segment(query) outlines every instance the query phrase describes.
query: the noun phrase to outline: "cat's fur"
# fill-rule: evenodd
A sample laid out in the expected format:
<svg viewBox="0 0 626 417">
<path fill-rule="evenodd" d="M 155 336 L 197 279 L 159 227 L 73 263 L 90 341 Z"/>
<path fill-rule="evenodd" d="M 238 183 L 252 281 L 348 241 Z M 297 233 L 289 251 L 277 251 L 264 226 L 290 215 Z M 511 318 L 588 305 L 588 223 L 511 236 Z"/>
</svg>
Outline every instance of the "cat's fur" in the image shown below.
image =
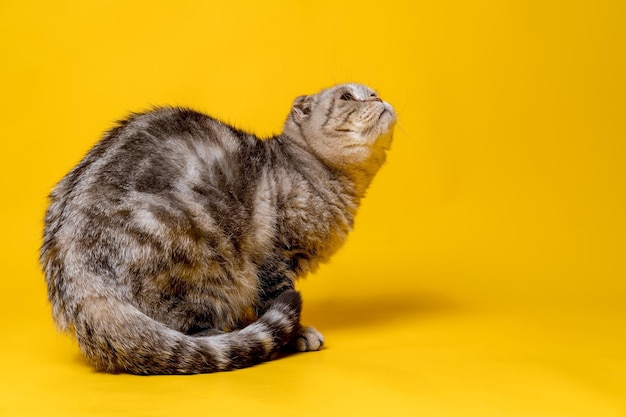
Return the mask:
<svg viewBox="0 0 626 417">
<path fill-rule="evenodd" d="M 163 108 L 129 117 L 114 127 L 54 189 L 47 212 L 40 260 L 45 273 L 54 320 L 61 330 L 74 332 L 83 355 L 100 371 L 145 374 L 182 374 L 232 370 L 265 361 L 286 344 L 300 351 L 320 349 L 324 339 L 315 329 L 299 325 L 301 301 L 293 282 L 326 260 L 341 246 L 352 226 L 356 208 L 389 149 L 396 116 L 391 106 L 380 99 L 373 90 L 358 84 L 344 84 L 296 99 L 281 135 L 264 140 L 189 109 Z"/>
</svg>

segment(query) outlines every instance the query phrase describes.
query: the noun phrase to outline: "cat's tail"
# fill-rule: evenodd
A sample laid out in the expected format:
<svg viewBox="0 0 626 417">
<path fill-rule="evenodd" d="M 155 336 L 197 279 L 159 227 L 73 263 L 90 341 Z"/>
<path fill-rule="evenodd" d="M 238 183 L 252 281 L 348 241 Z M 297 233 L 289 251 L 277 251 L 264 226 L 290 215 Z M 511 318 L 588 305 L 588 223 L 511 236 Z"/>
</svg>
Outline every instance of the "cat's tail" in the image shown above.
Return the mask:
<svg viewBox="0 0 626 417">
<path fill-rule="evenodd" d="M 135 374 L 190 374 L 232 370 L 251 366 L 267 360 L 284 345 L 290 341 L 298 330 L 301 308 L 301 298 L 299 292 L 288 290 L 279 295 L 257 321 L 240 330 L 206 337 L 189 336 L 171 329 L 147 316 L 131 305 L 113 298 L 97 297 L 84 302 L 74 320 L 74 328 L 80 348 L 84 356 L 100 371 L 113 372 L 127 372 Z"/>
</svg>

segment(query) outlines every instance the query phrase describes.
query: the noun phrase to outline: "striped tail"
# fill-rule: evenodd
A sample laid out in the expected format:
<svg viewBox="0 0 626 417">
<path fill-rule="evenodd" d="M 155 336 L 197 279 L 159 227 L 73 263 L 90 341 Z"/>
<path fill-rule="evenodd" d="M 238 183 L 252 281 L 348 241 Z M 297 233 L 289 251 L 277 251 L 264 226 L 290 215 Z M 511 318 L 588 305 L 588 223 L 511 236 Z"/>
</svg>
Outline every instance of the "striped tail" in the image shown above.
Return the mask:
<svg viewBox="0 0 626 417">
<path fill-rule="evenodd" d="M 227 333 L 203 337 L 190 336 L 171 329 L 147 316 L 128 303 L 107 297 L 92 297 L 82 303 L 75 316 L 74 327 L 79 346 L 83 354 L 98 370 L 112 373 L 125 372 L 136 374 L 190 374 L 226 371 L 247 367 L 271 359 L 272 355 L 291 340 L 298 332 L 301 307 L 300 293 L 289 289 L 277 297 L 263 315 L 255 322 L 242 329 Z"/>
</svg>

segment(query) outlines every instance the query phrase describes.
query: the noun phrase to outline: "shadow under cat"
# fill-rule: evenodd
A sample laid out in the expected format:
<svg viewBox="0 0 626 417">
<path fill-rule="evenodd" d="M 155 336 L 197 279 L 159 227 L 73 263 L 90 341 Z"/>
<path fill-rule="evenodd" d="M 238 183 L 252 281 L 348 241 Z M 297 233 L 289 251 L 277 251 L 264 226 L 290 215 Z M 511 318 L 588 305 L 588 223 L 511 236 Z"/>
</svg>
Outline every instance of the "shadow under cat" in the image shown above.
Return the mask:
<svg viewBox="0 0 626 417">
<path fill-rule="evenodd" d="M 438 294 L 425 292 L 401 294 L 397 293 L 393 294 L 370 295 L 365 297 L 353 298 L 344 298 L 314 299 L 307 301 L 305 297 L 304 317 L 312 325 L 324 330 L 357 328 L 375 325 L 381 325 L 399 320 L 413 319 L 458 313 L 463 307 L 456 302 Z"/>
</svg>

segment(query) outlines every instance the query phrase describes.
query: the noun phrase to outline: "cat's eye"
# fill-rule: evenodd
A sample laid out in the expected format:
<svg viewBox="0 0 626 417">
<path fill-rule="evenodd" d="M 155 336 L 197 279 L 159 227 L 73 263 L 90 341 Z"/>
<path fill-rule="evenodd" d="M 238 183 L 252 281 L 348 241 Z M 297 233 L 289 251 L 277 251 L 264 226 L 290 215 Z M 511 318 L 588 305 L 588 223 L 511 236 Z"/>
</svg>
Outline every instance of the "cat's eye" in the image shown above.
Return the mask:
<svg viewBox="0 0 626 417">
<path fill-rule="evenodd" d="M 341 100 L 348 101 L 354 100 L 354 98 L 351 93 L 346 92 L 342 94 L 340 98 Z"/>
</svg>

